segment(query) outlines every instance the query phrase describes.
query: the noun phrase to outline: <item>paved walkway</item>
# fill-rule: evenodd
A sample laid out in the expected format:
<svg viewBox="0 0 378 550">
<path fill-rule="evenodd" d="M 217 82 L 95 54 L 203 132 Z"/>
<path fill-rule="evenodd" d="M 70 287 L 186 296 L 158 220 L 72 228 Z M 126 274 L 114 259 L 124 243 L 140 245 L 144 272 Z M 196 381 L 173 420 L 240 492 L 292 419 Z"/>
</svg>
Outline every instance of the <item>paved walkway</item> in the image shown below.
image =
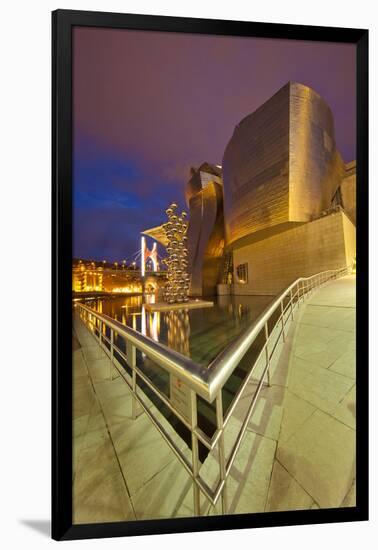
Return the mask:
<svg viewBox="0 0 378 550">
<path fill-rule="evenodd" d="M 348 276 L 328 284 L 313 294 L 302 309 L 297 320 L 292 342 L 288 368 L 289 373 L 283 406 L 283 416 L 266 507 L 266 510 L 284 510 L 314 507 L 326 507 L 355 506 L 355 276 Z"/>
<path fill-rule="evenodd" d="M 74 436 L 73 479 L 73 511 L 74 523 L 117 521 L 158 517 L 184 516 L 193 515 L 191 508 L 192 497 L 191 486 L 177 484 L 180 494 L 188 497 L 171 502 L 164 500 L 164 485 L 160 486 L 158 491 L 150 492 L 152 487 L 151 483 L 156 475 L 177 460 L 172 452 L 145 414 L 140 414 L 136 420 L 131 419 L 132 398 L 125 381 L 119 376 L 110 381 L 110 361 L 86 328 L 76 318 L 75 327 L 76 348 L 74 355 L 73 412 L 74 421 L 73 432 Z M 183 450 L 186 446 L 151 402 L 148 403 L 159 420 Z M 186 510 L 187 500 L 190 506 Z"/>
<path fill-rule="evenodd" d="M 354 505 L 355 409 L 355 278 L 350 276 L 328 284 L 316 292 L 299 310 L 287 336 L 286 342 L 272 365 L 272 386 L 263 388 L 228 480 L 228 513 L 241 513 Z M 74 354 L 74 522 L 116 521 L 193 515 L 191 479 L 145 414 L 131 421 L 131 396 L 121 377 L 109 380 L 109 361 L 85 327 L 78 320 L 75 324 L 76 343 Z M 249 385 L 228 426 L 225 435 L 226 451 L 231 448 L 255 388 L 254 380 Z M 205 461 L 200 472 L 210 485 L 214 482 L 217 469 L 216 453 L 211 453 Z M 220 514 L 220 504 L 214 509 L 202 498 L 202 514 Z M 175 435 L 178 444 L 185 451 L 185 444 Z M 169 431 L 170 427 L 160 414 L 160 419 Z"/>
</svg>

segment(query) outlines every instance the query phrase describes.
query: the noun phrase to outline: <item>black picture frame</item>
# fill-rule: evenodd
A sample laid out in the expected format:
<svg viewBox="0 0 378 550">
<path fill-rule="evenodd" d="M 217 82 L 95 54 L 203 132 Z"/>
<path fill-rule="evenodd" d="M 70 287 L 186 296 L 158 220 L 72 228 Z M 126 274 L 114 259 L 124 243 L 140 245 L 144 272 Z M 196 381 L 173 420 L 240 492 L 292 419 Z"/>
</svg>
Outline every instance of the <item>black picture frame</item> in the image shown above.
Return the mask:
<svg viewBox="0 0 378 550">
<path fill-rule="evenodd" d="M 213 530 L 368 520 L 368 257 L 368 31 L 363 29 L 338 28 L 169 17 L 63 10 L 52 12 L 52 256 L 52 524 L 52 538 L 62 540 Z M 138 521 L 76 525 L 72 525 L 72 371 L 72 344 L 71 340 L 72 312 L 71 299 L 72 221 L 72 31 L 74 26 L 84 26 L 171 32 L 353 43 L 357 49 L 357 254 L 358 261 L 357 282 L 357 394 L 356 429 L 357 445 L 356 471 L 357 487 L 356 506 L 352 508 L 324 509 L 177 519 Z"/>
</svg>

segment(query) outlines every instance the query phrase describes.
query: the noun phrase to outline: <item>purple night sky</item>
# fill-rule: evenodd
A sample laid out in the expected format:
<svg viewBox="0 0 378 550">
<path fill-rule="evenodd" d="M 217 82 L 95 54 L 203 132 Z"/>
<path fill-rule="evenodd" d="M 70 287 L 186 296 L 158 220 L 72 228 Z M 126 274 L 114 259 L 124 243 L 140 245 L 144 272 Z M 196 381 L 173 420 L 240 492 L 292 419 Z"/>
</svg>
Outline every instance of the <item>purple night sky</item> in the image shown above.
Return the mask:
<svg viewBox="0 0 378 550">
<path fill-rule="evenodd" d="M 165 221 L 165 209 L 173 199 L 184 209 L 184 186 L 188 178 L 190 166 L 197 166 L 205 161 L 221 165 L 223 152 L 236 124 L 268 99 L 281 87 L 290 80 L 309 85 L 323 97 L 333 111 L 338 149 L 346 162 L 354 160 L 356 134 L 355 45 L 282 40 L 211 36 L 139 31 L 75 28 L 74 36 L 74 256 L 95 260 L 127 260 L 139 249 L 141 231 Z"/>
</svg>

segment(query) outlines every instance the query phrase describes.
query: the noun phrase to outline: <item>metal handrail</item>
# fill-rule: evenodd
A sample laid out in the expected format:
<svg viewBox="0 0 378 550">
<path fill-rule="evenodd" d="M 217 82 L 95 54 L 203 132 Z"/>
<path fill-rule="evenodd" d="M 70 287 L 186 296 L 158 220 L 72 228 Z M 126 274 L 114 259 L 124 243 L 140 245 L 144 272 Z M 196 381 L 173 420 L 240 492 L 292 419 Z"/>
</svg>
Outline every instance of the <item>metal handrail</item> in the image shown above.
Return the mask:
<svg viewBox="0 0 378 550">
<path fill-rule="evenodd" d="M 260 332 L 277 308 L 285 299 L 300 283 L 309 282 L 316 278 L 320 278 L 332 273 L 348 270 L 350 268 L 343 268 L 339 270 L 328 270 L 309 277 L 303 277 L 299 278 L 283 291 L 260 315 L 250 326 L 230 343 L 207 367 L 197 364 L 189 358 L 123 324 L 111 317 L 97 312 L 91 308 L 82 304 L 79 305 L 95 317 L 105 322 L 107 326 L 124 336 L 142 352 L 164 369 L 178 378 L 185 384 L 211 404 L 214 400 L 217 394 L 231 375 Z"/>
<path fill-rule="evenodd" d="M 296 287 L 301 283 L 309 282 L 316 277 L 320 278 L 325 275 L 336 272 L 341 270 L 329 270 L 312 276 L 299 278 L 283 291 L 260 315 L 252 324 L 229 344 L 210 364 L 206 372 L 206 378 L 208 395 L 208 399 L 211 403 L 219 391 L 223 386 L 242 359 L 258 335 L 270 319 L 273 314 Z M 342 272 L 346 269 L 342 267 Z"/>
<path fill-rule="evenodd" d="M 156 341 L 151 338 L 124 324 L 107 315 L 99 313 L 85 305 L 78 303 L 80 307 L 88 312 L 100 321 L 103 321 L 110 329 L 123 336 L 133 345 L 153 361 L 171 374 L 177 377 L 190 388 L 207 400 L 208 394 L 206 384 L 206 367 L 200 365 L 196 363 L 189 358 L 184 356 L 161 343 Z"/>
<path fill-rule="evenodd" d="M 213 505 L 222 497 L 222 512 L 227 510 L 226 482 L 239 448 L 265 379 L 270 383 L 270 364 L 280 339 L 285 340 L 285 325 L 294 318 L 294 310 L 313 289 L 328 281 L 349 273 L 350 268 L 346 267 L 336 270 L 328 270 L 309 277 L 300 277 L 277 296 L 258 318 L 242 333 L 234 340 L 205 368 L 179 353 L 108 316 L 98 312 L 79 302 L 75 304 L 79 309 L 81 319 L 92 328 L 93 332 L 98 331 L 98 343 L 110 358 L 110 369 L 115 368 L 123 378 L 133 394 L 133 417 L 136 418 L 136 408 L 139 404 L 171 448 L 193 479 L 194 501 L 195 514 L 200 515 L 200 490 Z M 190 389 L 190 419 L 186 418 L 152 382 L 136 364 L 136 353 L 137 349 L 169 373 L 176 377 Z M 139 377 L 191 432 L 192 444 L 192 465 L 187 457 L 177 446 L 161 423 L 152 413 L 138 390 L 137 377 Z M 259 361 L 265 354 L 265 364 L 249 407 L 228 459 L 226 459 L 224 447 L 224 430 L 234 411 Z M 265 341 L 225 415 L 223 414 L 222 389 L 260 333 L 264 333 Z M 219 453 L 219 479 L 215 488 L 211 489 L 199 474 L 200 467 L 198 448 L 199 441 L 212 451 L 217 445 Z M 197 395 L 211 403 L 215 401 L 217 426 L 212 437 L 207 436 L 198 426 L 197 417 Z M 131 369 L 131 381 L 128 380 L 124 366 L 114 357 L 117 352 Z M 126 355 L 114 342 L 115 333 L 124 339 L 126 344 Z M 278 318 L 269 333 L 269 322 L 279 309 Z M 274 334 L 276 339 L 270 352 L 269 344 Z M 104 326 L 110 330 L 110 339 L 104 333 Z M 109 343 L 109 349 L 103 342 Z"/>
</svg>

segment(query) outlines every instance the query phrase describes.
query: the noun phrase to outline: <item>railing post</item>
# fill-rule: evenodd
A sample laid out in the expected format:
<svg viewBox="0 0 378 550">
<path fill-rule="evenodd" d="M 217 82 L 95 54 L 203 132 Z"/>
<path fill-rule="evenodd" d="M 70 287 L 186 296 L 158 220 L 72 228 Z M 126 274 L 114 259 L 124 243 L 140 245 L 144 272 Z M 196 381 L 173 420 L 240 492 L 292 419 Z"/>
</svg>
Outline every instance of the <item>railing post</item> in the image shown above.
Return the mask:
<svg viewBox="0 0 378 550">
<path fill-rule="evenodd" d="M 220 474 L 220 480 L 224 482 L 223 488 L 221 494 L 222 514 L 227 514 L 227 498 L 226 475 L 226 464 L 224 440 L 223 408 L 222 397 L 222 389 L 218 394 L 216 398 L 216 410 L 217 426 L 217 430 L 221 431 L 218 441 L 219 462 Z"/>
<path fill-rule="evenodd" d="M 297 291 L 296 289 L 297 297 L 297 307 L 299 310 L 300 294 L 300 284 L 301 283 L 297 282 Z"/>
<path fill-rule="evenodd" d="M 113 371 L 114 351 L 114 331 L 115 330 L 111 329 L 110 334 L 110 338 L 111 342 L 110 343 L 110 364 L 109 377 L 112 382 L 113 378 Z"/>
<path fill-rule="evenodd" d="M 285 342 L 284 322 L 284 314 L 283 299 L 281 302 L 281 316 L 282 328 L 282 332 L 283 342 Z"/>
<path fill-rule="evenodd" d="M 269 388 L 271 386 L 270 373 L 270 362 L 268 346 L 269 335 L 268 330 L 268 324 L 266 321 L 265 326 L 265 350 L 266 358 L 267 374 L 267 378 Z"/>
<path fill-rule="evenodd" d="M 194 515 L 199 516 L 200 514 L 200 492 L 198 484 L 196 482 L 199 472 L 199 458 L 198 439 L 196 435 L 195 431 L 197 427 L 197 398 L 196 394 L 194 390 L 190 390 L 191 412 L 191 431 L 192 453 L 192 465 L 193 487 Z"/>
<path fill-rule="evenodd" d="M 99 322 L 99 340 L 100 350 L 102 347 L 102 336 L 103 326 L 103 322 L 101 319 Z"/>
<path fill-rule="evenodd" d="M 293 308 L 293 297 L 292 288 L 290 291 L 290 305 L 291 313 L 291 317 L 292 321 L 294 319 Z"/>
<path fill-rule="evenodd" d="M 137 390 L 136 377 L 136 372 L 135 368 L 136 364 L 136 350 L 135 346 L 128 341 L 126 341 L 126 347 L 127 365 L 131 368 L 132 372 L 132 390 L 133 394 L 132 399 L 132 419 L 136 419 L 137 415 L 137 405 L 138 405 L 136 397 Z"/>
</svg>

